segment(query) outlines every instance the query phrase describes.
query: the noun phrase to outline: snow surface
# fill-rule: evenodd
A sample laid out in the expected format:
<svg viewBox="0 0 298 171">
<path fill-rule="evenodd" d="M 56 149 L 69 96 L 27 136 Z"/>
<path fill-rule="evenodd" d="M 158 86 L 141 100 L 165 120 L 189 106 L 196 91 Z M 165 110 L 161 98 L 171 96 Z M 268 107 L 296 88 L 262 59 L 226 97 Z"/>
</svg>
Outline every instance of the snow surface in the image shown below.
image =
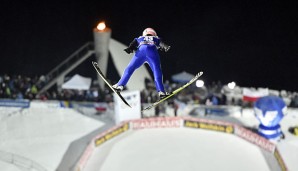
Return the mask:
<svg viewBox="0 0 298 171">
<path fill-rule="evenodd" d="M 0 166 L 1 170 L 6 171 L 21 171 L 23 170 L 14 165 L 10 164 L 6 162 L 2 162 L 0 159 Z"/>
<path fill-rule="evenodd" d="M 86 171 L 99 170 L 108 170 L 113 171 L 119 168 L 127 170 L 135 170 L 141 167 L 143 168 L 139 170 L 159 170 L 156 168 L 162 168 L 165 170 L 231 170 L 242 170 L 248 168 L 247 170 L 269 170 L 268 166 L 258 148 L 236 136 L 210 131 L 187 128 L 181 128 L 177 129 L 149 129 L 129 132 L 116 137 L 105 143 L 93 153 L 86 167 Z M 39 164 L 50 171 L 56 169 L 67 149 L 70 143 L 79 138 L 102 126 L 104 123 L 82 115 L 73 109 L 61 109 L 32 108 L 19 111 L 12 108 L 9 115 L 2 116 L 5 111 L 1 111 L 0 126 L 0 151 L 8 152 L 20 156 L 27 158 Z M 298 125 L 298 109 L 288 109 L 288 113 L 281 122 L 281 127 L 286 136 L 286 138 L 276 144 L 283 158 L 286 165 L 290 171 L 294 171 L 298 170 L 298 137 L 293 135 L 288 132 L 288 128 L 294 126 Z M 243 111 L 242 115 L 236 115 L 234 116 L 247 126 L 258 127 L 258 122 L 254 115 L 252 110 L 248 109 Z M 16 171 L 23 170 L 18 167 L 0 160 L 0 170 Z M 173 116 L 173 111 L 167 108 L 166 112 L 168 116 Z M 184 115 L 188 115 L 185 111 Z"/>
<path fill-rule="evenodd" d="M 155 129 L 148 129 L 135 131 L 106 144 L 96 149 L 85 170 L 91 171 L 95 170 L 106 171 L 116 171 L 125 169 L 131 171 L 151 171 L 153 170 L 158 171 L 169 170 L 174 171 L 197 170 L 218 170 L 241 171 L 261 170 L 263 171 L 270 170 L 259 148 L 240 138 L 234 135 L 204 130 L 189 128 L 159 128 Z M 98 164 L 98 159 L 102 159 L 103 157 L 105 159 L 100 168 Z M 110 150 L 104 152 L 102 148 Z"/>
<path fill-rule="evenodd" d="M 30 108 L 24 110 L 21 112 L 1 120 L 0 129 L 0 151 L 6 152 L 29 159 L 39 164 L 46 169 L 50 171 L 56 169 L 60 162 L 70 143 L 103 125 L 102 122 L 84 116 L 73 109 L 61 108 Z M 0 170 L 2 170 L 2 165 L 0 162 Z"/>
</svg>

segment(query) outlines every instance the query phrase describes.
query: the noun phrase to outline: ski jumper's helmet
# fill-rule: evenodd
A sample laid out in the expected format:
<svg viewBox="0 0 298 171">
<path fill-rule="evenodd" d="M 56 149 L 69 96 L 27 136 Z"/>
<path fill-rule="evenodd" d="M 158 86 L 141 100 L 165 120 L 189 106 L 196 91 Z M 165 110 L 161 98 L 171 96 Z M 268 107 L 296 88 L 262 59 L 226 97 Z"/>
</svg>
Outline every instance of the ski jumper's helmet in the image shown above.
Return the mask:
<svg viewBox="0 0 298 171">
<path fill-rule="evenodd" d="M 149 35 L 156 36 L 157 36 L 157 34 L 154 29 L 150 28 L 146 28 L 143 32 L 143 36 Z"/>
</svg>

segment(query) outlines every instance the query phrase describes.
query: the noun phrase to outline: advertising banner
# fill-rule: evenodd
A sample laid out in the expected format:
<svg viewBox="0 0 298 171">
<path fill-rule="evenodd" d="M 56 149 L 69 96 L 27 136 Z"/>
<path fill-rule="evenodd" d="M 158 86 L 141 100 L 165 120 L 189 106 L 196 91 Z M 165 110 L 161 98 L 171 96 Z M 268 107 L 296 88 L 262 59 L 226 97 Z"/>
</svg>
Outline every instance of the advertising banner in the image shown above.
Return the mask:
<svg viewBox="0 0 298 171">
<path fill-rule="evenodd" d="M 287 171 L 288 170 L 286 165 L 285 164 L 283 159 L 281 155 L 277 149 L 277 147 L 274 152 L 274 155 L 282 171 Z"/>
<path fill-rule="evenodd" d="M 54 100 L 40 101 L 42 100 L 32 100 L 30 104 L 30 108 L 61 108 L 61 104 L 60 101 Z"/>
<path fill-rule="evenodd" d="M 232 134 L 234 133 L 234 129 L 233 125 L 220 124 L 217 122 L 205 122 L 202 120 L 184 120 L 184 127 L 193 128 L 197 128 L 209 130 L 222 132 L 226 133 L 230 133 Z"/>
<path fill-rule="evenodd" d="M 122 100 L 115 94 L 114 95 L 114 102 L 115 116 L 115 120 L 116 124 L 117 124 L 123 121 L 134 119 L 140 119 L 141 117 L 141 106 L 140 91 L 125 91 L 121 92 L 121 94 L 126 100 L 130 105 L 132 107 L 130 108 L 124 104 Z"/>
<path fill-rule="evenodd" d="M 298 127 L 295 127 L 294 130 L 294 135 L 298 136 Z"/>
<path fill-rule="evenodd" d="M 129 130 L 129 123 L 124 123 L 124 124 L 114 128 L 111 130 L 107 130 L 109 131 L 102 133 L 104 134 L 99 135 L 99 137 L 96 137 L 95 141 L 95 145 L 96 147 L 113 138 Z"/>
<path fill-rule="evenodd" d="M 29 108 L 30 106 L 30 101 L 28 100 L 20 100 L 4 99 L 0 99 L 0 106 L 5 107 L 16 107 L 25 108 Z"/>
<path fill-rule="evenodd" d="M 264 149 L 273 153 L 275 149 L 276 145 L 271 142 L 255 133 L 252 132 L 244 128 L 239 126 L 235 126 L 235 134 L 240 137 Z"/>
<path fill-rule="evenodd" d="M 133 131 L 134 130 L 140 129 L 157 128 L 180 128 L 182 124 L 181 123 L 182 119 L 178 117 L 174 117 L 176 118 L 152 118 L 148 119 L 132 120 L 131 122 Z"/>
</svg>

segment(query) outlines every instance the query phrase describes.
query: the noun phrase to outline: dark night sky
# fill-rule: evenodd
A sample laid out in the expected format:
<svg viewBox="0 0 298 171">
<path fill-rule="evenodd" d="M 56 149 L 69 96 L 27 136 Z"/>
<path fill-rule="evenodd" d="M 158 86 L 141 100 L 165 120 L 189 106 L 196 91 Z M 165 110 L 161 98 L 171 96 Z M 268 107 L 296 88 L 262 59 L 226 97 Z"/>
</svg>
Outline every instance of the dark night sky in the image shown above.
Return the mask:
<svg viewBox="0 0 298 171">
<path fill-rule="evenodd" d="M 112 37 L 125 44 L 129 44 L 132 39 L 140 35 L 144 28 L 153 27 L 162 38 L 172 47 L 169 52 L 161 54 L 164 79 L 170 79 L 171 75 L 184 70 L 193 74 L 203 69 L 204 75 L 203 79 L 208 83 L 219 80 L 223 83 L 234 81 L 241 86 L 266 87 L 279 90 L 284 89 L 292 91 L 298 91 L 298 69 L 296 59 L 298 55 L 298 22 L 297 1 L 252 1 L 248 0 L 230 1 L 143 1 L 137 0 L 125 1 L 99 0 L 95 1 L 79 0 L 64 2 L 66 1 L 49 1 L 7 2 L 1 4 L 2 9 L 0 13 L 1 21 L 0 33 L 1 43 L 0 63 L 1 63 L 0 75 L 6 74 L 39 75 L 48 73 L 52 68 L 88 41 L 93 41 L 92 29 L 96 26 L 99 21 L 105 20 L 107 25 L 112 28 Z M 87 70 L 88 66 L 81 66 L 81 70 Z"/>
</svg>

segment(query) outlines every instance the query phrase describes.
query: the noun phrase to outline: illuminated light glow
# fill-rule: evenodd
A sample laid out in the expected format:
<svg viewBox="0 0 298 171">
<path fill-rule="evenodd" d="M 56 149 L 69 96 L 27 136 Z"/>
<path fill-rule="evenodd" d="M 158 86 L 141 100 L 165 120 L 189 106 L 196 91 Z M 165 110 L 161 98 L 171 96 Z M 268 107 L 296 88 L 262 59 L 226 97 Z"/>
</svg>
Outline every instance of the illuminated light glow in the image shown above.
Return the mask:
<svg viewBox="0 0 298 171">
<path fill-rule="evenodd" d="M 105 30 L 106 27 L 105 22 L 101 22 L 97 25 L 97 29 L 101 31 Z"/>
<path fill-rule="evenodd" d="M 196 82 L 196 86 L 199 87 L 203 87 L 204 85 L 204 81 L 202 80 L 197 80 Z"/>
<path fill-rule="evenodd" d="M 229 83 L 228 84 L 228 88 L 233 89 L 235 88 L 236 84 L 235 82 L 231 82 Z"/>
</svg>

